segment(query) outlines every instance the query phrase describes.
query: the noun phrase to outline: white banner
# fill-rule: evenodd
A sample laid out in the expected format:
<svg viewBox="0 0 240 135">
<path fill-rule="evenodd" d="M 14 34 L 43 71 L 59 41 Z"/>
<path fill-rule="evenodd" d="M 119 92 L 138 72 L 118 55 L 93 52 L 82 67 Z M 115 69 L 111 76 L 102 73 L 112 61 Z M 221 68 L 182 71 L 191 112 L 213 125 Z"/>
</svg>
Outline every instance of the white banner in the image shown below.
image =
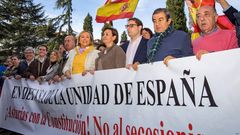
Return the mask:
<svg viewBox="0 0 240 135">
<path fill-rule="evenodd" d="M 141 65 L 138 71 L 123 69 L 108 70 L 95 72 L 95 76 L 89 74 L 85 76 L 77 75 L 70 80 L 66 80 L 60 83 L 52 85 L 45 83 L 40 85 L 36 82 L 27 81 L 23 79 L 19 81 L 13 79 L 5 81 L 0 101 L 0 127 L 4 128 L 28 135 L 54 135 L 78 134 L 83 135 L 236 135 L 240 134 L 240 97 L 240 49 L 229 50 L 229 51 L 213 53 L 206 55 L 205 54 L 199 62 L 195 57 L 190 57 L 171 60 L 167 68 L 162 62 Z"/>
</svg>

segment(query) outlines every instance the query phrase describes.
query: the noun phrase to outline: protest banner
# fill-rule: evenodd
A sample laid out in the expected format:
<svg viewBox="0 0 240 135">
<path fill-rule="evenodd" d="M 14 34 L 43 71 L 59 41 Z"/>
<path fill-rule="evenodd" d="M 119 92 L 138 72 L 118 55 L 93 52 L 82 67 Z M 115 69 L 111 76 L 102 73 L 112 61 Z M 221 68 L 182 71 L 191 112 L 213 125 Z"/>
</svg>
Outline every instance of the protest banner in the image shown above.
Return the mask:
<svg viewBox="0 0 240 135">
<path fill-rule="evenodd" d="M 88 135 L 236 135 L 240 133 L 240 100 L 239 96 L 240 76 L 240 48 L 204 55 L 200 61 L 193 57 L 182 58 L 171 60 L 168 67 L 161 62 L 140 65 L 138 71 L 123 69 L 125 68 L 101 71 L 97 71 L 94 75 L 88 74 L 86 76 L 76 75 L 70 80 L 66 80 L 60 83 L 50 85 L 47 83 L 40 84 L 25 79 L 19 80 L 10 79 L 5 81 L 0 101 L 0 127 L 28 135 L 56 134 L 59 135 L 73 134 Z"/>
</svg>

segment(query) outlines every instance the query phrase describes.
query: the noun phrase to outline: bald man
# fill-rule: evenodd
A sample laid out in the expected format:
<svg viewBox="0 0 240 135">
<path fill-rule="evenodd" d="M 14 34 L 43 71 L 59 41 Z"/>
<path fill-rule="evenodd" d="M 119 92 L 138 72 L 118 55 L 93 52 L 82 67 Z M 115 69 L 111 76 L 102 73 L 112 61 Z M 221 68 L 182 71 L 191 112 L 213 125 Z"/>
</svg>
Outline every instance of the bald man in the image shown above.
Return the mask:
<svg viewBox="0 0 240 135">
<path fill-rule="evenodd" d="M 215 9 L 213 7 L 209 6 L 203 6 L 202 8 L 201 6 L 197 12 L 197 23 L 201 31 L 199 37 L 193 41 L 193 50 L 198 60 L 200 60 L 202 55 L 211 52 L 213 52 L 226 50 L 236 48 L 238 47 L 237 42 L 236 33 L 232 30 L 223 30 L 218 28 L 216 23 L 217 21 L 218 16 Z"/>
</svg>

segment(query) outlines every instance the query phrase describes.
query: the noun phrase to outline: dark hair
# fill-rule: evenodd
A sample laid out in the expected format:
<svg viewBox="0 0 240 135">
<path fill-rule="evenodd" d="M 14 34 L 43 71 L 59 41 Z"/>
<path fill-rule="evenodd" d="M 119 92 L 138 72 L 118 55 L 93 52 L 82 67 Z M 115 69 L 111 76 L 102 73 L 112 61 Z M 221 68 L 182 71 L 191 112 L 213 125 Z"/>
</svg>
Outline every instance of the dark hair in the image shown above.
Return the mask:
<svg viewBox="0 0 240 135">
<path fill-rule="evenodd" d="M 15 58 L 20 59 L 20 55 L 18 54 L 14 54 L 10 56 L 10 60 L 11 59 L 14 57 L 17 57 Z"/>
<path fill-rule="evenodd" d="M 137 18 L 130 18 L 129 17 L 128 22 L 130 21 L 134 21 L 137 25 L 138 26 L 142 26 L 143 28 L 143 24 L 141 20 Z"/>
<path fill-rule="evenodd" d="M 150 39 L 153 35 L 153 31 L 152 33 L 151 29 L 145 27 L 145 29 L 144 27 L 141 31 L 141 34 L 143 30 L 147 31 L 150 35 Z"/>
<path fill-rule="evenodd" d="M 101 46 L 102 47 L 105 47 L 106 49 L 106 45 L 102 44 L 98 45 L 96 49 L 99 50 Z"/>
<path fill-rule="evenodd" d="M 41 47 L 45 47 L 46 48 L 46 52 L 48 52 L 48 48 L 47 45 L 43 44 L 41 46 L 40 44 L 37 48 L 39 49 Z"/>
<path fill-rule="evenodd" d="M 102 31 L 105 32 L 106 30 L 110 30 L 111 31 L 113 36 L 116 36 L 116 39 L 113 41 L 116 45 L 118 42 L 118 32 L 115 28 L 109 27 L 110 28 L 106 28 Z"/>
<path fill-rule="evenodd" d="M 166 16 L 166 18 L 168 21 L 171 17 L 169 10 L 166 8 L 157 8 L 159 9 L 155 9 L 152 15 L 152 22 L 153 20 L 153 15 L 163 12 Z"/>
</svg>

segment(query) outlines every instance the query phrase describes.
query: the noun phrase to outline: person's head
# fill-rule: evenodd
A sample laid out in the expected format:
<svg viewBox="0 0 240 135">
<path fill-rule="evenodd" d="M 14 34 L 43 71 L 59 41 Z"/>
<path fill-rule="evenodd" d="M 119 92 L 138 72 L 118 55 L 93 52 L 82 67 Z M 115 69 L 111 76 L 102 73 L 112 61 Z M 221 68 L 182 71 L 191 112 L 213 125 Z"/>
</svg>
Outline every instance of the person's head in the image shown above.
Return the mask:
<svg viewBox="0 0 240 135">
<path fill-rule="evenodd" d="M 150 39 L 153 35 L 153 31 L 152 33 L 151 29 L 147 28 L 143 28 L 141 32 L 142 36 L 146 39 Z"/>
<path fill-rule="evenodd" d="M 106 46 L 104 44 L 100 44 L 99 47 L 98 45 L 96 49 L 102 52 L 103 51 L 105 50 Z"/>
<path fill-rule="evenodd" d="M 78 39 L 78 43 L 81 48 L 86 48 L 88 46 L 93 45 L 93 38 L 90 32 L 86 31 L 82 31 L 79 35 Z"/>
<path fill-rule="evenodd" d="M 127 30 L 128 34 L 128 36 L 132 39 L 134 39 L 140 36 L 141 34 L 141 30 L 143 27 L 143 23 L 137 18 L 132 18 L 128 19 L 128 22 L 126 26 L 125 26 Z"/>
<path fill-rule="evenodd" d="M 24 55 L 26 60 L 29 61 L 33 60 L 35 55 L 35 49 L 32 47 L 27 47 L 24 51 Z"/>
<path fill-rule="evenodd" d="M 11 56 L 8 56 L 5 62 L 4 63 L 5 66 L 7 67 L 11 67 L 13 65 L 12 61 Z"/>
<path fill-rule="evenodd" d="M 18 67 L 19 63 L 20 63 L 20 59 L 19 55 L 15 54 L 11 56 L 11 58 L 13 66 Z"/>
<path fill-rule="evenodd" d="M 42 44 L 44 45 L 39 45 L 38 48 L 38 53 L 39 57 L 46 57 L 47 55 L 48 48 L 47 45 L 46 45 Z"/>
<path fill-rule="evenodd" d="M 170 12 L 165 8 L 159 8 L 155 10 L 152 15 L 152 19 L 154 26 L 154 31 L 158 33 L 160 32 L 164 32 L 172 23 L 172 18 L 171 20 Z"/>
<path fill-rule="evenodd" d="M 218 16 L 214 7 L 210 6 L 202 6 L 202 8 L 201 6 L 197 12 L 197 23 L 200 29 L 203 34 L 206 34 L 212 31 L 213 31 L 213 30 L 216 26 L 216 24 Z"/>
<path fill-rule="evenodd" d="M 75 38 L 73 35 L 69 35 L 65 37 L 64 42 L 64 46 L 66 47 L 63 47 L 67 50 L 65 51 L 69 51 L 72 50 L 75 46 L 75 41 L 76 43 Z"/>
<path fill-rule="evenodd" d="M 117 44 L 118 42 L 118 31 L 114 28 L 105 28 L 103 32 L 102 39 L 103 43 L 107 46 L 105 47 L 111 47 L 114 43 Z"/>
<path fill-rule="evenodd" d="M 56 50 L 55 50 L 51 52 L 50 57 L 50 61 L 53 62 L 57 62 L 59 59 L 60 55 L 58 51 Z"/>
<path fill-rule="evenodd" d="M 63 56 L 64 52 L 66 51 L 64 45 L 62 44 L 60 44 L 58 50 L 60 56 Z"/>
</svg>

